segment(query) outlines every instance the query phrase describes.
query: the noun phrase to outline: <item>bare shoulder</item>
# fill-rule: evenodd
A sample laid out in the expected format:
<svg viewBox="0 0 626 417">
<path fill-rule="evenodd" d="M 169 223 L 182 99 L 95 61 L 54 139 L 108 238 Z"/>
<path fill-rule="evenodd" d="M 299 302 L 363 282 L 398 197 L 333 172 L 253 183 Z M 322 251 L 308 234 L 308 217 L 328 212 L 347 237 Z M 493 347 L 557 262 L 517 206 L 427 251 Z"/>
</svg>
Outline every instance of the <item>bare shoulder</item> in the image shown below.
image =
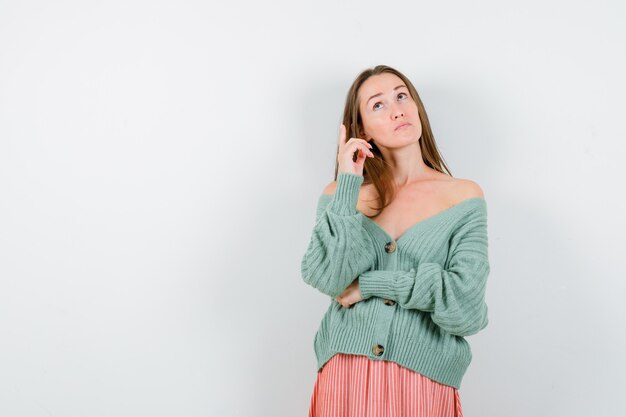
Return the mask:
<svg viewBox="0 0 626 417">
<path fill-rule="evenodd" d="M 335 192 L 337 184 L 337 181 L 333 181 L 326 185 L 326 186 L 323 191 L 323 194 L 329 195 L 333 195 Z"/>
<path fill-rule="evenodd" d="M 466 199 L 477 197 L 485 198 L 484 193 L 482 189 L 478 183 L 472 180 L 468 179 L 456 178 L 453 184 L 452 190 L 455 200 L 462 201 Z"/>
<path fill-rule="evenodd" d="M 377 193 L 375 187 L 373 183 L 365 183 L 361 185 L 359 193 L 358 210 L 368 213 L 370 212 L 367 202 L 376 201 Z M 337 181 L 333 181 L 327 184 L 322 192 L 325 195 L 334 195 L 336 191 Z"/>
</svg>

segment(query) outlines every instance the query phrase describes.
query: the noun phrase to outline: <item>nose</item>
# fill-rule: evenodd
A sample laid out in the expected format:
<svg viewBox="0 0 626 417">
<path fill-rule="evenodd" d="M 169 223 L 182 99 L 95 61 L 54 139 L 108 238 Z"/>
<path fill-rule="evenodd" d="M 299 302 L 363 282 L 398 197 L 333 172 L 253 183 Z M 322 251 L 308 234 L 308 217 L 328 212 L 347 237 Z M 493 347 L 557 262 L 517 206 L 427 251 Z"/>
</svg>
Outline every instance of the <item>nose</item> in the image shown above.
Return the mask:
<svg viewBox="0 0 626 417">
<path fill-rule="evenodd" d="M 393 113 L 392 111 L 393 117 L 394 119 L 398 119 L 398 117 L 403 117 L 404 115 L 402 110 L 400 106 L 396 105 L 393 109 Z"/>
</svg>

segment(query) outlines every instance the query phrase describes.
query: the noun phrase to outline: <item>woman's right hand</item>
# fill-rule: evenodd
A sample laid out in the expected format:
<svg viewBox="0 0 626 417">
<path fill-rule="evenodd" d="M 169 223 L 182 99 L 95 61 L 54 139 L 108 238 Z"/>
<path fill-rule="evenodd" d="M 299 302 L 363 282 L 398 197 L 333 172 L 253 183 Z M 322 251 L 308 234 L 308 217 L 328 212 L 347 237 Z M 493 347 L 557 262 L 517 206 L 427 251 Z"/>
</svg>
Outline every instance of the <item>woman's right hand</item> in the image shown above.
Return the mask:
<svg viewBox="0 0 626 417">
<path fill-rule="evenodd" d="M 338 173 L 345 172 L 363 176 L 363 170 L 364 162 L 367 156 L 374 157 L 374 155 L 371 151 L 372 145 L 365 140 L 364 139 L 352 137 L 346 143 L 346 128 L 342 123 L 340 129 L 338 160 Z M 354 156 L 357 151 L 358 153 L 356 160 L 354 160 Z"/>
</svg>

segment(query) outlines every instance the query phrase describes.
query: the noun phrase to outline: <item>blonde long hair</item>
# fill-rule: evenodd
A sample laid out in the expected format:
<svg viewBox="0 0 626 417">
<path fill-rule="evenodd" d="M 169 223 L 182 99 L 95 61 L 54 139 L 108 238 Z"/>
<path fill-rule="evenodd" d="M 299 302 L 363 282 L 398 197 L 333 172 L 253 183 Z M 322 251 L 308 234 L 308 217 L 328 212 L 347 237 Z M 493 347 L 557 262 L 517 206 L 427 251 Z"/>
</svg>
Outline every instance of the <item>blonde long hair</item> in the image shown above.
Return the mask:
<svg viewBox="0 0 626 417">
<path fill-rule="evenodd" d="M 412 98 L 416 102 L 422 129 L 422 134 L 419 142 L 423 161 L 426 165 L 435 170 L 452 176 L 450 171 L 437 148 L 426 111 L 417 91 L 409 79 L 396 69 L 385 65 L 378 65 L 373 68 L 369 68 L 361 72 L 353 82 L 347 94 L 343 117 L 343 123 L 346 128 L 346 141 L 353 137 L 361 137 L 358 133 L 364 131 L 360 112 L 358 92 L 363 83 L 371 76 L 386 73 L 391 73 L 399 77 L 406 85 Z M 375 142 L 370 142 L 373 146 L 372 151 L 376 157 L 366 158 L 363 171 L 364 184 L 373 183 L 378 193 L 378 200 L 379 206 L 375 209 L 379 212 L 373 217 L 377 216 L 382 210 L 392 202 L 396 192 L 390 165 L 385 161 Z M 338 168 L 338 161 L 336 157 L 335 174 L 334 179 L 337 180 Z M 340 149 L 337 148 L 337 156 Z"/>
</svg>

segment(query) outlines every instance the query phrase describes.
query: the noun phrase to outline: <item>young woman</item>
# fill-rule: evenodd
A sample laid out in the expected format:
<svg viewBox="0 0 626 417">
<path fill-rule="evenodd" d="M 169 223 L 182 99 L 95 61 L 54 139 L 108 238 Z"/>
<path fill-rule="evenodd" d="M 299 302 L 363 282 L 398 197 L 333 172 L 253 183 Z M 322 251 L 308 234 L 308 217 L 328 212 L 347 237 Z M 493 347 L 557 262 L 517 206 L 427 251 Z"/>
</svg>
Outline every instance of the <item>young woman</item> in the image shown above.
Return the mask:
<svg viewBox="0 0 626 417">
<path fill-rule="evenodd" d="M 391 67 L 380 65 L 360 73 L 349 90 L 340 129 L 335 178 L 323 191 L 318 201 L 316 222 L 302 262 L 302 277 L 305 282 L 330 297 L 330 303 L 314 339 L 318 370 L 309 411 L 309 417 L 463 416 L 458 389 L 473 356 L 465 337 L 483 330 L 488 324 L 485 290 L 489 272 L 486 201 L 479 185 L 472 180 L 453 178 L 437 149 L 425 110 L 417 91 L 407 77 Z"/>
</svg>

